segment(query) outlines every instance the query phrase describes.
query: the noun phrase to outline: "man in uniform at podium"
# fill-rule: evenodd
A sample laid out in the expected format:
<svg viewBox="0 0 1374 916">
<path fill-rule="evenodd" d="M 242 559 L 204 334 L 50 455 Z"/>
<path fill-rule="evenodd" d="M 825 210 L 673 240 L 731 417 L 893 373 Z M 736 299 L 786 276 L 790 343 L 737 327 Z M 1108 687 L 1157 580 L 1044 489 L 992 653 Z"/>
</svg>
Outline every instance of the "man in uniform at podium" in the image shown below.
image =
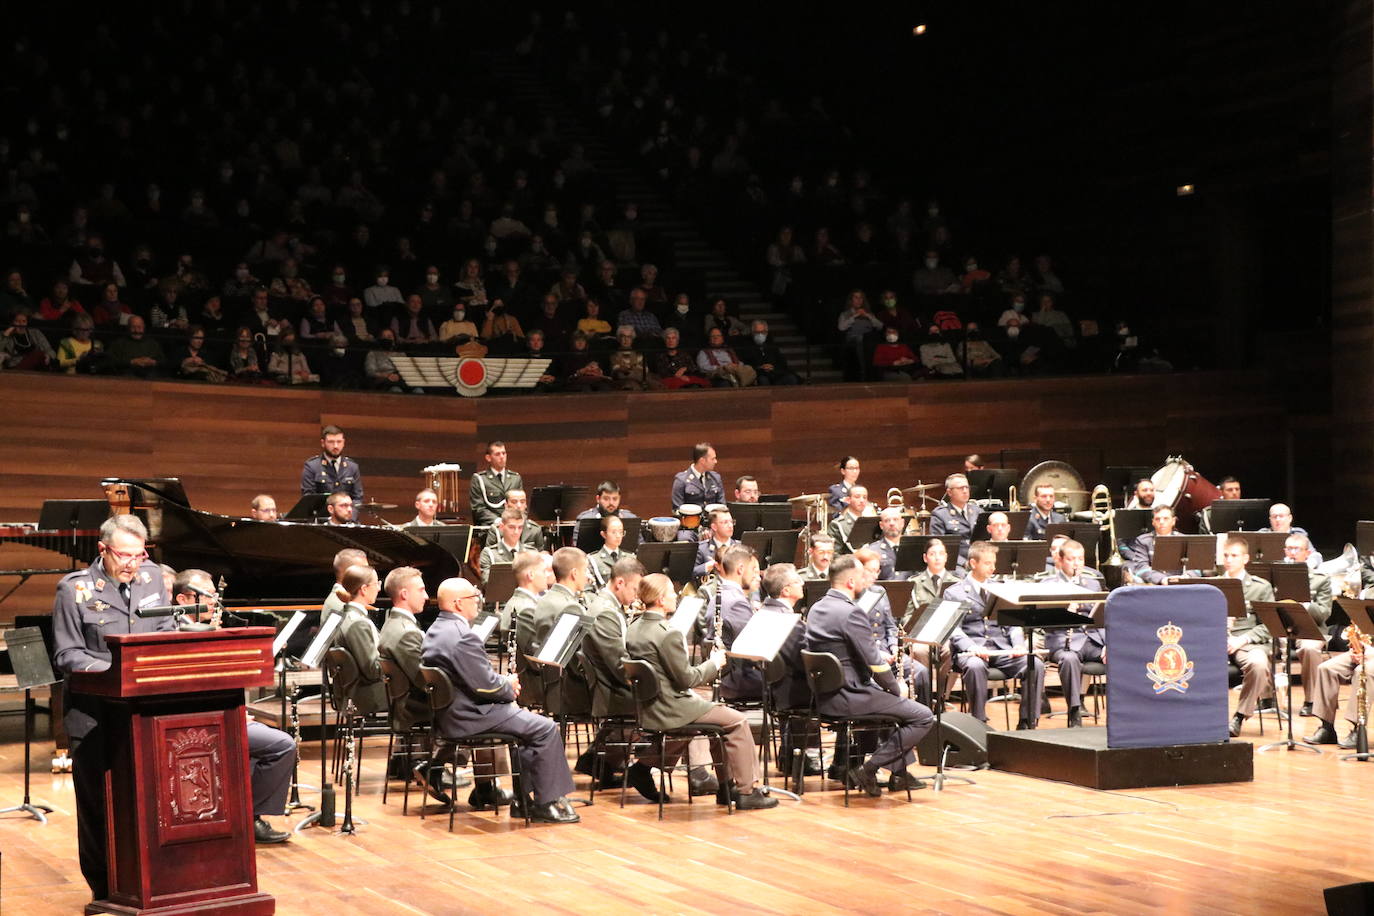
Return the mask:
<svg viewBox="0 0 1374 916">
<path fill-rule="evenodd" d="M 291 835 L 287 832 L 274 829 L 264 817 L 282 815 L 285 808 L 297 751 L 296 741 L 286 733 L 255 720 L 249 715 L 247 723 L 247 737 L 252 795 L 255 842 L 262 844 L 285 843 Z M 209 574 L 200 569 L 186 569 L 177 574 L 172 591 L 174 604 L 188 606 L 203 602 L 218 606 L 219 596 Z M 218 612 L 209 615 L 201 614 L 201 622 L 208 622 L 218 626 Z"/>
<path fill-rule="evenodd" d="M 488 465 L 486 469 L 474 474 L 470 482 L 470 502 L 474 525 L 490 526 L 496 523 L 506 505 L 506 498 L 509 491 L 515 489 L 524 489 L 521 474 L 507 468 L 507 452 L 505 444 L 500 441 L 493 441 L 487 445 L 484 457 Z"/>
<path fill-rule="evenodd" d="M 1045 634 L 1045 647 L 1048 658 L 1058 665 L 1060 677 L 1068 707 L 1068 727 L 1081 727 L 1081 688 L 1083 663 L 1088 661 L 1105 662 L 1106 636 L 1104 629 L 1086 626 L 1082 628 L 1062 629 L 1046 629 Z M 1060 582 L 1079 586 L 1095 591 L 1107 591 L 1105 580 L 1100 572 L 1084 565 L 1085 550 L 1082 544 L 1074 539 L 1064 540 L 1055 556 L 1055 570 L 1039 580 L 1048 583 Z M 1087 616 L 1090 612 L 1092 605 L 1081 605 L 1074 609 Z"/>
<path fill-rule="evenodd" d="M 134 615 L 135 609 L 169 604 L 161 572 L 144 551 L 148 531 L 140 519 L 132 515 L 115 515 L 100 526 L 97 560 L 87 569 L 68 574 L 58 584 L 53 608 L 54 664 L 63 674 L 106 671 L 111 665 L 111 653 L 104 640 L 108 634 L 141 633 L 173 629 L 172 617 L 140 618 Z M 64 691 L 64 723 L 69 736 L 76 807 L 80 867 L 96 901 L 108 897 L 104 777 L 105 761 L 105 729 L 103 725 L 103 703 L 98 697 Z"/>
<path fill-rule="evenodd" d="M 301 495 L 320 494 L 331 494 L 341 490 L 348 493 L 354 502 L 362 504 L 364 493 L 361 472 L 357 462 L 344 456 L 345 434 L 340 427 L 333 425 L 323 427 L 321 435 L 321 453 L 306 460 L 303 464 L 300 487 Z"/>
</svg>

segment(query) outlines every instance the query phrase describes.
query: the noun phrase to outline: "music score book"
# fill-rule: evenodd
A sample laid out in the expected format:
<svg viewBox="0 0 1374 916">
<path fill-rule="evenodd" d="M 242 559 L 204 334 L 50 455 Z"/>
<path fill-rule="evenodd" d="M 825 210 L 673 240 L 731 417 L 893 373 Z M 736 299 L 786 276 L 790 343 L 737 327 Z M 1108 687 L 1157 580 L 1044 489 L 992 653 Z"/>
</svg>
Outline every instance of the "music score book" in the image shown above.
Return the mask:
<svg viewBox="0 0 1374 916">
<path fill-rule="evenodd" d="M 781 650 L 782 646 L 801 620 L 800 615 L 793 613 L 782 613 L 769 610 L 756 612 L 736 638 L 726 655 L 730 657 L 753 661 L 772 661 Z"/>
</svg>

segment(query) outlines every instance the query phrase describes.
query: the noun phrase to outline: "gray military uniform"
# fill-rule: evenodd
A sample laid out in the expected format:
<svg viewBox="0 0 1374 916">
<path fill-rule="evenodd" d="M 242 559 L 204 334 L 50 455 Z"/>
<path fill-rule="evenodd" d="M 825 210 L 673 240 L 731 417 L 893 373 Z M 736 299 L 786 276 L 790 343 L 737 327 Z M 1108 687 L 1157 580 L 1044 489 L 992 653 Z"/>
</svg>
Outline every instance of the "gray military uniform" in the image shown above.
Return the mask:
<svg viewBox="0 0 1374 916">
<path fill-rule="evenodd" d="M 511 490 L 524 489 L 522 476 L 508 468 L 500 473 L 490 469 L 475 473 L 471 479 L 469 493 L 474 525 L 492 525 L 498 522 L 506 504 L 506 494 Z"/>
</svg>

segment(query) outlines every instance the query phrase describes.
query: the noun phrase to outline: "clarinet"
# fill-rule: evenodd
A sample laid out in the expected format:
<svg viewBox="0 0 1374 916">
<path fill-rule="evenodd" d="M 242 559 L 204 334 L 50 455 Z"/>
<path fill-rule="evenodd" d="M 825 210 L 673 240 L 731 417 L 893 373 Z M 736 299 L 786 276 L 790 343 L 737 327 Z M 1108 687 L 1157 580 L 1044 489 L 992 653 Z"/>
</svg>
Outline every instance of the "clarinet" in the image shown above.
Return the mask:
<svg viewBox="0 0 1374 916">
<path fill-rule="evenodd" d="M 353 708 L 351 699 L 347 702 L 346 713 L 350 721 L 348 729 L 348 741 L 345 749 L 344 766 L 345 794 L 345 809 L 343 821 L 340 827 L 340 832 L 347 834 L 357 833 L 352 817 L 352 806 L 354 785 L 355 747 L 358 738 L 351 725 L 351 721 L 353 714 Z"/>
</svg>

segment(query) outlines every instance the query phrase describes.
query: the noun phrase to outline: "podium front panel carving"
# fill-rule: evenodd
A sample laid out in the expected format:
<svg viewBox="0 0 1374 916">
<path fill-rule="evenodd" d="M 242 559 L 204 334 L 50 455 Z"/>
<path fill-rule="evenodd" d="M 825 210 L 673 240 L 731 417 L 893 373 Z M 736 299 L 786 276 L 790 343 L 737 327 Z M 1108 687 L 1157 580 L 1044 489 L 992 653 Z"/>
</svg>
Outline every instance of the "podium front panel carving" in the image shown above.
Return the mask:
<svg viewBox="0 0 1374 916">
<path fill-rule="evenodd" d="M 156 778 L 159 785 L 157 827 L 160 841 L 164 844 L 198 841 L 229 835 L 232 831 L 228 780 L 244 775 L 228 773 L 227 762 L 231 757 L 225 741 L 226 719 L 221 712 L 159 716 L 156 721 Z"/>
</svg>

